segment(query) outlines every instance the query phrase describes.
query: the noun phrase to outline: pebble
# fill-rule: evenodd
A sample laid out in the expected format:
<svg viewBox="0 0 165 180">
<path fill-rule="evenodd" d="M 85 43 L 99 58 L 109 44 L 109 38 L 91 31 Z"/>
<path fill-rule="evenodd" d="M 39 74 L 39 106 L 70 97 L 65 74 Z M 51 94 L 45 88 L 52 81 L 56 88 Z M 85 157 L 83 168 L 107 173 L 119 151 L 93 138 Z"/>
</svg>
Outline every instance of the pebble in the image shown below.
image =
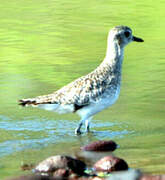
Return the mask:
<svg viewBox="0 0 165 180">
<path fill-rule="evenodd" d="M 122 159 L 117 157 L 111 156 L 105 156 L 94 164 L 94 169 L 97 171 L 106 172 L 110 173 L 109 172 L 117 171 L 128 170 L 128 164 Z"/>
</svg>

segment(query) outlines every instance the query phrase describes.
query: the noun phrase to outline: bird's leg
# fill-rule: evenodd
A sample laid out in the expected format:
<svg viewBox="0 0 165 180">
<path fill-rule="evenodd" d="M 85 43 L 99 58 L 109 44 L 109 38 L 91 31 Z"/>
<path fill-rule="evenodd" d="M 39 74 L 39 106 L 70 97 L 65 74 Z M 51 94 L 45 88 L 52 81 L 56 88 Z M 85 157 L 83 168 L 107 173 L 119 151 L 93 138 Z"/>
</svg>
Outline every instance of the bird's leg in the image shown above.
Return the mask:
<svg viewBox="0 0 165 180">
<path fill-rule="evenodd" d="M 90 132 L 90 120 L 93 118 L 91 117 L 85 120 L 85 131 L 86 133 Z"/>
<path fill-rule="evenodd" d="M 85 131 L 86 133 L 90 132 L 90 123 L 88 119 L 85 121 Z"/>
<path fill-rule="evenodd" d="M 77 135 L 81 134 L 81 130 L 80 132 L 81 126 L 83 125 L 83 121 L 85 120 L 81 120 L 78 126 L 75 130 L 75 134 Z"/>
<path fill-rule="evenodd" d="M 81 133 L 81 131 L 80 130 L 85 120 L 85 132 L 89 132 L 89 129 L 90 121 L 92 118 L 92 116 L 88 118 L 85 117 L 81 119 L 79 124 L 77 128 L 75 129 L 75 133 L 76 135 L 80 135 Z"/>
</svg>

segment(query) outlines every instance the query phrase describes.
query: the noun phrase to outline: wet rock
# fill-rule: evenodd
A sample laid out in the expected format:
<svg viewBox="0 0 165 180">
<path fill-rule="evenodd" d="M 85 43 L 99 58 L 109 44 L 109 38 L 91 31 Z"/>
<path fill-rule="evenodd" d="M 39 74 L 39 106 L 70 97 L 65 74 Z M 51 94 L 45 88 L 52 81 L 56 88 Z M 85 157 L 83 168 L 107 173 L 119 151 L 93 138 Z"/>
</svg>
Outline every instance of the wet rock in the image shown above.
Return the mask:
<svg viewBox="0 0 165 180">
<path fill-rule="evenodd" d="M 128 170 L 128 166 L 127 164 L 124 160 L 117 157 L 111 156 L 105 156 L 94 164 L 94 168 L 96 171 L 109 172 L 117 171 Z"/>
<path fill-rule="evenodd" d="M 152 175 L 154 176 L 148 175 L 144 175 L 139 179 L 142 180 L 165 180 L 165 175 L 154 175 L 156 176 Z"/>
<path fill-rule="evenodd" d="M 21 166 L 21 170 L 25 171 L 28 170 L 32 170 L 34 167 L 34 165 L 32 164 L 24 164 Z"/>
<path fill-rule="evenodd" d="M 80 178 L 80 176 L 72 171 L 73 170 L 65 169 L 59 169 L 55 171 L 52 176 L 53 178 L 61 180 L 62 178 L 62 180 L 65 179 L 71 180 L 75 180 Z"/>
<path fill-rule="evenodd" d="M 56 170 L 53 174 L 53 177 L 60 178 L 65 178 L 69 176 L 72 172 L 67 169 L 60 169 Z"/>
<path fill-rule="evenodd" d="M 97 141 L 87 145 L 81 148 L 82 150 L 87 151 L 113 151 L 117 148 L 117 144 L 113 141 L 111 140 L 107 141 Z"/>
<path fill-rule="evenodd" d="M 53 173 L 53 178 L 60 180 L 103 180 L 100 178 L 94 179 L 94 176 L 89 176 L 91 175 L 84 174 L 84 176 L 80 176 L 80 175 L 74 173 L 73 171 L 64 169 L 59 169 Z"/>
<path fill-rule="evenodd" d="M 69 174 L 65 174 L 65 172 L 61 169 L 59 170 L 57 170 L 55 174 L 53 175 L 55 176 L 48 175 L 50 176 L 42 175 L 35 175 L 37 174 L 31 175 L 19 176 L 19 177 L 8 179 L 6 180 L 93 180 L 92 178 L 88 177 L 82 177 L 75 174 L 74 173 L 69 176 L 66 176 Z M 100 179 L 94 179 L 97 180 L 102 180 Z"/>
<path fill-rule="evenodd" d="M 104 180 L 106 178 L 95 177 L 90 180 Z"/>
<path fill-rule="evenodd" d="M 57 180 L 57 178 L 49 177 L 49 176 L 35 175 L 24 175 L 26 176 L 21 176 L 9 179 L 7 180 Z"/>
<path fill-rule="evenodd" d="M 35 172 L 46 173 L 52 173 L 59 169 L 63 169 L 70 170 L 77 174 L 81 175 L 84 174 L 84 170 L 86 169 L 86 165 L 85 163 L 81 161 L 68 156 L 56 155 L 58 156 L 53 156 L 48 158 L 37 165 L 35 169 Z"/>
</svg>

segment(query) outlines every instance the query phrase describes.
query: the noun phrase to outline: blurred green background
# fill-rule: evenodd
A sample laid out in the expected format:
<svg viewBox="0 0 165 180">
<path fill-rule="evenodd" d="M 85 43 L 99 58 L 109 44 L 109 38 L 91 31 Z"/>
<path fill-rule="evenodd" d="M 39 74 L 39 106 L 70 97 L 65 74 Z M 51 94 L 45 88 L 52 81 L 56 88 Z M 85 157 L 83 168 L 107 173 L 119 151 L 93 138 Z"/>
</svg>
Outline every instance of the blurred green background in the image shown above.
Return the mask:
<svg viewBox="0 0 165 180">
<path fill-rule="evenodd" d="M 20 166 L 24 163 L 36 163 L 51 155 L 60 154 L 73 154 L 78 151 L 80 146 L 95 140 L 113 139 L 121 146 L 114 154 L 126 160 L 131 168 L 139 168 L 143 171 L 155 174 L 161 173 L 165 173 L 165 140 L 164 136 L 165 128 L 165 70 L 164 48 L 165 38 L 164 34 L 165 24 L 164 18 L 165 2 L 160 0 L 156 1 L 147 0 L 143 1 L 121 0 L 108 0 L 104 1 L 100 0 L 69 0 L 34 0 L 9 0 L 0 2 L 0 136 L 0 175 L 1 179 L 26 173 L 21 171 Z M 117 103 L 110 108 L 96 115 L 92 121 L 92 129 L 95 133 L 88 135 L 83 135 L 79 137 L 74 136 L 74 129 L 78 123 L 79 117 L 74 114 L 64 115 L 61 116 L 55 113 L 33 108 L 22 108 L 17 105 L 18 99 L 31 97 L 51 93 L 64 85 L 81 76 L 91 71 L 99 65 L 104 58 L 106 49 L 106 42 L 108 31 L 116 25 L 126 25 L 132 28 L 134 35 L 144 39 L 145 43 L 133 43 L 126 47 L 123 68 L 121 95 Z"/>
</svg>

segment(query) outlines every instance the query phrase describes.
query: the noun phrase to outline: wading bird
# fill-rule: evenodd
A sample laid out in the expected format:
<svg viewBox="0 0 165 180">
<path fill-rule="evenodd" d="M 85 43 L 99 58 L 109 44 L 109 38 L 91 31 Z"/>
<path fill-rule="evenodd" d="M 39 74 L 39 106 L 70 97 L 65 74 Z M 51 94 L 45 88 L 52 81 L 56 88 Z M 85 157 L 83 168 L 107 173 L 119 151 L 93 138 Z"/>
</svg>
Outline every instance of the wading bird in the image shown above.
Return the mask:
<svg viewBox="0 0 165 180">
<path fill-rule="evenodd" d="M 122 66 L 124 51 L 124 47 L 128 44 L 133 41 L 139 42 L 143 42 L 143 40 L 132 35 L 132 31 L 129 27 L 125 26 L 117 26 L 109 31 L 106 56 L 103 61 L 95 70 L 90 73 L 75 80 L 67 85 L 56 91 L 50 94 L 46 95 L 38 96 L 34 98 L 22 99 L 19 101 L 21 106 L 33 106 L 60 113 L 64 113 L 75 112 L 81 117 L 81 119 L 78 126 L 75 130 L 75 134 L 80 134 L 83 123 L 85 123 L 85 131 L 89 133 L 89 127 L 91 118 L 97 113 L 110 106 L 115 103 L 119 96 L 120 90 L 121 80 Z"/>
</svg>

